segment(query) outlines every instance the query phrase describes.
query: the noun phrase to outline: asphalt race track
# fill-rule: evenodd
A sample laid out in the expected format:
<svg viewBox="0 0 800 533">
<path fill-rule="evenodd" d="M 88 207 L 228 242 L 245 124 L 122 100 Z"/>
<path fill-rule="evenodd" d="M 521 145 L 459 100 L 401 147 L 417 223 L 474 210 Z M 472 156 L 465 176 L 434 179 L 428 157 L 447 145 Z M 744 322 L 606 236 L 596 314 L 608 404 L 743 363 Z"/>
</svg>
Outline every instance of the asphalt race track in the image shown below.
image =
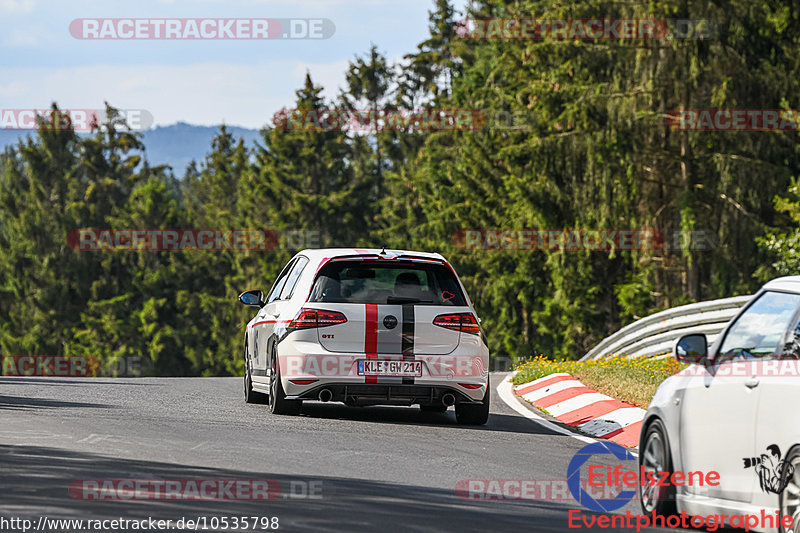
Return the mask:
<svg viewBox="0 0 800 533">
<path fill-rule="evenodd" d="M 418 408 L 348 408 L 338 404 L 306 403 L 301 417 L 271 416 L 266 405 L 244 404 L 241 378 L 151 378 L 125 379 L 0 378 L 0 513 L 3 517 L 79 519 L 188 519 L 241 516 L 278 517 L 280 531 L 568 531 L 568 510 L 582 508 L 574 501 L 473 501 L 456 497 L 455 486 L 462 479 L 564 479 L 570 458 L 586 444 L 569 436 L 555 433 L 506 406 L 494 390 L 504 376 L 493 373 L 492 415 L 486 427 L 457 426 L 453 409 L 443 414 L 421 413 Z M 70 492 L 70 486 L 85 480 L 147 479 L 151 480 L 226 479 L 265 479 L 279 481 L 282 495 L 273 501 L 206 501 L 146 499 L 92 501 Z M 638 503 L 631 502 L 617 512 L 639 512 Z M 597 459 L 597 463 L 617 465 L 610 457 Z"/>
</svg>

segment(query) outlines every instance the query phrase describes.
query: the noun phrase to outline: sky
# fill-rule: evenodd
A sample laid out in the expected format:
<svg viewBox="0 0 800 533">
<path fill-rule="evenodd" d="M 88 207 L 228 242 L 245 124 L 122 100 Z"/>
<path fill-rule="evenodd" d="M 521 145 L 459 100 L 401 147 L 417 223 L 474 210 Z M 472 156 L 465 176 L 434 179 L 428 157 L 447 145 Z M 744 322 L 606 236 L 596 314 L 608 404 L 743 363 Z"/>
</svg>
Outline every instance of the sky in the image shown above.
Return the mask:
<svg viewBox="0 0 800 533">
<path fill-rule="evenodd" d="M 43 109 L 55 101 L 65 109 L 102 109 L 104 101 L 124 110 L 141 110 L 152 116 L 154 125 L 169 125 L 180 121 L 202 125 L 226 124 L 254 128 L 263 127 L 282 106 L 291 108 L 307 70 L 316 84 L 325 87 L 323 97 L 334 98 L 343 82 L 348 61 L 367 52 L 373 42 L 391 60 L 399 60 L 428 36 L 428 12 L 433 6 L 433 0 L 127 0 L 0 0 L 0 110 Z M 220 40 L 80 39 L 82 28 L 92 31 L 92 25 L 75 19 L 112 19 L 195 19 L 210 20 L 238 18 L 249 19 L 326 19 L 323 28 L 335 27 L 331 38 L 321 39 Z M 119 21 L 105 31 L 128 32 L 129 28 Z M 468 0 L 458 0 L 454 4 L 461 10 Z M 214 31 L 214 26 L 205 25 L 206 32 Z M 302 33 L 302 21 L 295 31 Z M 189 31 L 184 21 L 181 31 Z M 102 26 L 95 32 L 103 36 Z"/>
</svg>

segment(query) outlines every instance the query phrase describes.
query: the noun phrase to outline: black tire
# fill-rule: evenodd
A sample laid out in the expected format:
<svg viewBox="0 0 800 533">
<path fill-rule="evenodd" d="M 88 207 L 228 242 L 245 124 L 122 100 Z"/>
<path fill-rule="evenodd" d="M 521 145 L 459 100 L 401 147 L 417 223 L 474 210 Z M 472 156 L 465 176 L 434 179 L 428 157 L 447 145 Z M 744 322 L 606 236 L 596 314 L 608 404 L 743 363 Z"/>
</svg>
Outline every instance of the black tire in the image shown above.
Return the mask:
<svg viewBox="0 0 800 533">
<path fill-rule="evenodd" d="M 640 448 L 640 466 L 644 466 L 646 471 L 655 470 L 661 472 L 673 473 L 673 466 L 669 444 L 663 423 L 656 418 L 648 425 L 643 444 Z M 670 484 L 664 487 L 639 483 L 638 491 L 640 503 L 643 513 L 647 515 L 654 511 L 658 515 L 668 517 L 677 515 L 677 510 L 674 485 Z"/>
<path fill-rule="evenodd" d="M 302 405 L 302 401 L 296 400 L 286 400 L 286 395 L 282 386 L 278 361 L 275 353 L 273 351 L 270 361 L 270 383 L 269 406 L 271 413 L 281 415 L 293 415 L 298 414 Z"/>
<path fill-rule="evenodd" d="M 490 406 L 490 387 L 488 378 L 487 376 L 486 392 L 480 404 L 456 404 L 455 409 L 457 422 L 462 425 L 483 425 L 488 421 Z"/>
<path fill-rule="evenodd" d="M 442 413 L 447 412 L 448 406 L 441 404 L 443 405 L 420 405 L 421 412 L 432 413 Z"/>
<path fill-rule="evenodd" d="M 251 372 L 249 366 L 249 361 L 247 355 L 247 344 L 245 344 L 245 363 L 244 386 L 244 398 L 246 403 L 253 404 L 262 404 L 267 402 L 267 395 L 253 390 Z"/>
<path fill-rule="evenodd" d="M 794 446 L 787 454 L 784 461 L 784 465 L 781 475 L 781 479 L 786 481 L 786 485 L 779 494 L 779 508 L 782 516 L 789 515 L 793 517 L 793 522 L 791 528 L 784 528 L 781 522 L 780 529 L 780 533 L 796 533 L 800 532 L 800 446 Z M 789 476 L 787 471 L 790 465 L 794 468 L 793 474 Z"/>
</svg>

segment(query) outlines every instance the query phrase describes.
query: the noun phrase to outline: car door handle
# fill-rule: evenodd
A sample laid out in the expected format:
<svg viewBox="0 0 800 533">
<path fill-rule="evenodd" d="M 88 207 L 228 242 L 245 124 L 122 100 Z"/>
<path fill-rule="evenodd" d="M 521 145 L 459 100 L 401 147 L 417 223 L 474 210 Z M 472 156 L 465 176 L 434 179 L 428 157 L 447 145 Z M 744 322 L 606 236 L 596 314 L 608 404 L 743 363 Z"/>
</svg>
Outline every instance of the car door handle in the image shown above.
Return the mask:
<svg viewBox="0 0 800 533">
<path fill-rule="evenodd" d="M 757 377 L 753 376 L 745 381 L 745 386 L 751 389 L 752 389 L 758 386 L 760 381 Z"/>
</svg>

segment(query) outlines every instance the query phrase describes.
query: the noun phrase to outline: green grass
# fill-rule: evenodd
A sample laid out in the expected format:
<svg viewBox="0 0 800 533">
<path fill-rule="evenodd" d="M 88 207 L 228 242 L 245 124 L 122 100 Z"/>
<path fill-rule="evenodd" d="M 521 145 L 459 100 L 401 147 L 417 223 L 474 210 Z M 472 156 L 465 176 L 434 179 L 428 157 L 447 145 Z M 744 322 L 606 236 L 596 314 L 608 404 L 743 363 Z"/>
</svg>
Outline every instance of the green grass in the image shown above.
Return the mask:
<svg viewBox="0 0 800 533">
<path fill-rule="evenodd" d="M 576 377 L 587 386 L 611 397 L 646 409 L 650 402 L 657 388 L 664 379 L 678 372 L 687 366 L 670 357 L 659 359 L 631 359 L 614 357 L 598 361 L 555 361 L 542 356 L 537 356 L 517 366 L 518 373 L 513 380 L 515 385 L 523 384 L 553 373 L 566 372 Z"/>
</svg>

